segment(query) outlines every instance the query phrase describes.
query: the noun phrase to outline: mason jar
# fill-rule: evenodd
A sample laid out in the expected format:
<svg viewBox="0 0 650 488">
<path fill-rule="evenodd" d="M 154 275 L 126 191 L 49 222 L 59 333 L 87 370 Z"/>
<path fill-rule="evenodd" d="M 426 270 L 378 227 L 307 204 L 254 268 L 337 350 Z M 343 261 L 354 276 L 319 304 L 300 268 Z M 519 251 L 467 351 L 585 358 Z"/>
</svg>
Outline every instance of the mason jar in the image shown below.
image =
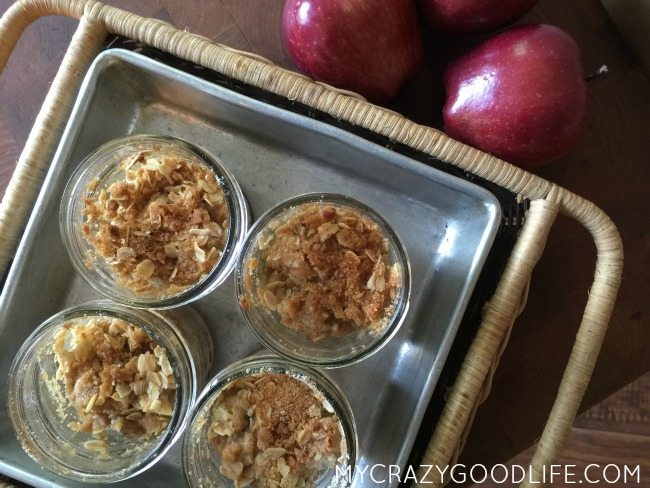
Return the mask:
<svg viewBox="0 0 650 488">
<path fill-rule="evenodd" d="M 317 401 L 319 408 L 309 414 L 317 417 L 319 409 L 336 421 L 335 438 L 340 444 L 338 456 L 334 462 L 321 470 L 314 479 L 307 480 L 307 485 L 316 488 L 342 488 L 350 486 L 354 477 L 358 448 L 357 432 L 352 411 L 343 393 L 327 375 L 291 361 L 267 353 L 252 356 L 234 363 L 217 374 L 204 389 L 194 407 L 183 444 L 182 458 L 185 477 L 190 487 L 221 488 L 233 486 L 233 470 L 224 469 L 224 459 L 211 440 L 211 431 L 215 430 L 214 420 L 230 419 L 229 414 L 217 411 L 223 398 L 242 382 L 262 388 L 261 382 L 266 380 L 279 384 L 278 389 L 283 387 L 278 378 L 286 377 L 300 383 Z M 253 464 L 270 455 L 273 463 L 280 463 L 278 470 L 286 476 L 291 472 L 287 466 L 294 466 L 300 461 L 283 459 L 297 453 L 275 448 L 260 449 L 265 441 L 257 431 L 257 447 L 260 453 L 246 453 L 253 445 L 236 446 L 237 437 L 221 452 L 228 452 L 229 460 L 244 476 L 247 471 L 260 473 L 260 466 L 240 466 L 232 458 L 232 453 L 238 453 Z M 310 435 L 303 430 L 295 436 L 301 448 L 316 450 L 309 445 Z M 262 409 L 262 405 L 250 405 L 246 413 L 245 424 L 256 425 L 253 411 Z M 237 481 L 242 486 L 255 481 L 241 479 Z M 284 396 L 295 400 L 295 393 L 289 391 Z M 244 393 L 243 397 L 254 398 L 256 393 Z M 228 426 L 221 425 L 225 430 L 218 431 L 228 433 Z M 240 439 L 247 439 L 245 433 Z M 259 414 L 267 416 L 267 411 Z M 275 396 L 283 397 L 281 392 Z M 297 405 L 304 404 L 296 400 Z"/>
<path fill-rule="evenodd" d="M 240 307 L 246 322 L 261 342 L 276 353 L 304 364 L 321 367 L 339 367 L 357 362 L 375 353 L 393 337 L 404 320 L 409 307 L 410 285 L 410 266 L 404 246 L 396 233 L 383 217 L 363 203 L 344 195 L 315 193 L 294 197 L 268 210 L 250 229 L 238 260 L 236 275 L 236 286 Z"/>
<path fill-rule="evenodd" d="M 106 143 L 87 156 L 74 172 L 64 191 L 60 211 L 60 228 L 63 241 L 75 268 L 87 283 L 107 298 L 133 307 L 165 309 L 183 305 L 198 299 L 215 290 L 231 274 L 249 223 L 249 209 L 241 189 L 231 171 L 217 158 L 206 150 L 178 138 L 155 135 L 133 135 Z"/>
<path fill-rule="evenodd" d="M 130 478 L 144 471 L 161 459 L 182 434 L 189 420 L 189 413 L 212 365 L 213 345 L 209 330 L 199 314 L 188 307 L 170 313 L 128 308 L 118 303 L 100 300 L 68 308 L 50 318 L 36 328 L 19 349 L 10 369 L 8 384 L 8 412 L 17 437 L 26 453 L 42 466 L 61 477 L 82 482 L 114 482 Z"/>
</svg>

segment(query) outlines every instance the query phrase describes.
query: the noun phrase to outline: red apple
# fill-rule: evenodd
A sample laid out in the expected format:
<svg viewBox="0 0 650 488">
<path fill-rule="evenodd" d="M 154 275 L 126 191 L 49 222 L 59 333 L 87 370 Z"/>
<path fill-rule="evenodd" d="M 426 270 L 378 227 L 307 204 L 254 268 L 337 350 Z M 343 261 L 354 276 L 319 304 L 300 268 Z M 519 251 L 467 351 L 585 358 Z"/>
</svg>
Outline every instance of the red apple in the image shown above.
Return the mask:
<svg viewBox="0 0 650 488">
<path fill-rule="evenodd" d="M 419 0 L 429 23 L 434 29 L 444 33 L 458 35 L 484 32 L 510 24 L 522 17 L 535 6 L 538 0 Z"/>
<path fill-rule="evenodd" d="M 283 31 L 285 43 L 292 59 L 300 71 L 315 79 L 340 88 L 357 92 L 373 102 L 384 102 L 394 97 L 402 85 L 416 75 L 422 63 L 423 52 L 414 0 L 289 0 L 285 3 L 283 15 Z"/>
<path fill-rule="evenodd" d="M 488 40 L 450 64 L 444 74 L 446 101 L 443 110 L 444 130 L 452 137 L 509 161 L 528 166 L 538 165 L 567 153 L 575 144 L 584 130 L 586 114 L 586 84 L 581 65 L 579 47 L 569 34 L 555 26 L 538 24 L 514 27 Z"/>
</svg>

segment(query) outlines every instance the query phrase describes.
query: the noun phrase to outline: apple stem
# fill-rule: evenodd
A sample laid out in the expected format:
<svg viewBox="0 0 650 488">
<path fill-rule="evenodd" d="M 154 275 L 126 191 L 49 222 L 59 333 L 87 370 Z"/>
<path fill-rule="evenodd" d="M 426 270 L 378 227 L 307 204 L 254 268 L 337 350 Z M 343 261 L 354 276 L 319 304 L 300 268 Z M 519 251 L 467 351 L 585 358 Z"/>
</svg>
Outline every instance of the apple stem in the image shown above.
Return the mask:
<svg viewBox="0 0 650 488">
<path fill-rule="evenodd" d="M 602 65 L 601 67 L 596 70 L 596 71 L 589 75 L 584 79 L 588 82 L 589 82 L 595 79 L 600 78 L 604 76 L 609 73 L 609 69 L 606 65 Z"/>
</svg>

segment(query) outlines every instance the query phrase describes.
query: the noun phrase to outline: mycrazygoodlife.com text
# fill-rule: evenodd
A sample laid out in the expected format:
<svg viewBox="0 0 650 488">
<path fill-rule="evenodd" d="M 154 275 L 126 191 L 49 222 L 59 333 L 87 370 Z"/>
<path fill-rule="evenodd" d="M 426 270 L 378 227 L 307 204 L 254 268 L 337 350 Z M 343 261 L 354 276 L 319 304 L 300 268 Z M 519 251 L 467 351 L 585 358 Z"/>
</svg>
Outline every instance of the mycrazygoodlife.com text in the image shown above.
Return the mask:
<svg viewBox="0 0 650 488">
<path fill-rule="evenodd" d="M 485 483 L 517 485 L 527 480 L 531 484 L 545 484 L 563 486 L 574 484 L 590 485 L 620 484 L 640 485 L 642 477 L 641 468 L 638 464 L 634 466 L 610 464 L 599 464 L 593 463 L 584 467 L 570 464 L 553 464 L 545 466 L 540 473 L 534 473 L 525 466 L 515 464 L 511 465 L 497 464 L 489 467 L 481 464 L 470 466 L 459 464 L 441 467 L 432 465 L 408 466 L 402 469 L 397 465 L 378 464 L 357 466 L 353 474 L 362 484 L 370 482 L 382 486 L 393 483 L 404 483 L 417 482 L 423 484 L 433 484 L 432 479 L 438 479 L 446 483 L 460 484 L 470 482 L 477 484 Z M 349 479 L 353 476 L 350 468 L 342 469 L 337 466 L 337 475 Z"/>
</svg>

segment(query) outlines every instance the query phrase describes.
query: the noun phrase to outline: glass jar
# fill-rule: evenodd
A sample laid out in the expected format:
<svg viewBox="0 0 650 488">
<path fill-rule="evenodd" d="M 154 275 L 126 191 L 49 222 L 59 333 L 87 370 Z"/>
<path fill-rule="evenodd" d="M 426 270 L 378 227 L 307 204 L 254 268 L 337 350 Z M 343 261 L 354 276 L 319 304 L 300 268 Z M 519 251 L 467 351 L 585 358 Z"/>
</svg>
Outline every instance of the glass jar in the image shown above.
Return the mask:
<svg viewBox="0 0 650 488">
<path fill-rule="evenodd" d="M 340 454 L 335 465 L 321 472 L 316 480 L 312 480 L 314 488 L 342 488 L 350 486 L 353 479 L 358 449 L 358 442 L 355 422 L 349 405 L 344 395 L 332 381 L 322 373 L 267 353 L 250 357 L 232 364 L 216 375 L 204 389 L 194 407 L 189 427 L 183 442 L 182 460 L 185 477 L 190 487 L 215 488 L 233 487 L 233 480 L 221 474 L 220 470 L 222 461 L 217 450 L 207 438 L 214 419 L 213 406 L 223 393 L 229 391 L 237 380 L 258 381 L 264 374 L 273 374 L 286 375 L 304 384 L 320 402 L 325 411 L 335 415 L 337 419 L 341 440 Z M 264 452 L 257 455 L 263 457 L 268 453 Z"/>
<path fill-rule="evenodd" d="M 211 367 L 213 352 L 212 340 L 207 326 L 196 312 L 188 308 L 175 310 L 173 314 L 128 308 L 102 299 L 67 309 L 48 319 L 33 332 L 20 348 L 10 368 L 8 390 L 8 410 L 16 435 L 27 454 L 43 467 L 64 478 L 82 482 L 114 482 L 135 476 L 156 463 L 180 437 L 188 423 L 190 409 Z M 147 334 L 163 350 L 154 353 L 162 366 L 164 355 L 169 363 L 157 375 L 167 370 L 166 399 L 173 398 L 170 411 L 155 410 L 156 415 L 146 418 L 160 422 L 157 432 L 147 436 L 127 435 L 126 421 L 136 422 L 128 425 L 132 433 L 146 425 L 137 421 L 153 410 L 154 393 L 148 389 L 161 381 L 147 375 L 140 392 L 146 391 L 147 399 L 142 404 L 136 394 L 137 387 L 132 382 L 126 406 L 131 410 L 120 411 L 121 426 L 117 428 L 113 417 L 110 425 L 99 428 L 95 422 L 106 411 L 93 411 L 94 403 L 100 404 L 95 393 L 84 410 L 92 416 L 90 427 L 79 428 L 85 420 L 73 405 L 73 399 L 83 398 L 83 375 L 90 370 L 64 358 L 66 353 L 85 362 L 96 360 L 92 367 L 101 380 L 103 374 L 111 375 L 109 362 L 99 360 L 106 351 L 99 348 L 87 355 L 84 351 L 82 334 L 68 332 L 77 325 L 91 335 L 88 324 L 109 323 L 114 324 L 131 324 Z M 119 376 L 113 375 L 113 396 L 102 399 L 102 403 L 121 399 Z M 128 338 L 129 351 L 137 350 Z M 138 372 L 141 367 L 139 354 L 137 362 Z M 160 399 L 164 394 L 159 391 L 155 398 Z M 60 361 L 62 375 L 57 376 Z M 118 361 L 119 367 L 127 365 Z M 168 419 L 165 426 L 162 418 Z"/>
<path fill-rule="evenodd" d="M 406 252 L 398 236 L 385 220 L 369 207 L 351 198 L 333 194 L 306 194 L 288 200 L 267 211 L 250 229 L 237 263 L 236 284 L 240 307 L 246 321 L 260 341 L 274 352 L 304 364 L 322 367 L 339 367 L 357 362 L 377 352 L 396 333 L 408 310 L 410 289 L 410 269 Z M 375 298 L 381 304 L 372 309 Z"/>
<path fill-rule="evenodd" d="M 178 138 L 152 135 L 135 135 L 108 142 L 89 155 L 74 172 L 64 191 L 60 214 L 61 235 L 76 271 L 96 290 L 110 299 L 133 307 L 162 309 L 183 305 L 200 298 L 217 288 L 233 270 L 240 247 L 249 224 L 249 209 L 241 188 L 229 170 L 214 156 L 205 150 Z"/>
</svg>

